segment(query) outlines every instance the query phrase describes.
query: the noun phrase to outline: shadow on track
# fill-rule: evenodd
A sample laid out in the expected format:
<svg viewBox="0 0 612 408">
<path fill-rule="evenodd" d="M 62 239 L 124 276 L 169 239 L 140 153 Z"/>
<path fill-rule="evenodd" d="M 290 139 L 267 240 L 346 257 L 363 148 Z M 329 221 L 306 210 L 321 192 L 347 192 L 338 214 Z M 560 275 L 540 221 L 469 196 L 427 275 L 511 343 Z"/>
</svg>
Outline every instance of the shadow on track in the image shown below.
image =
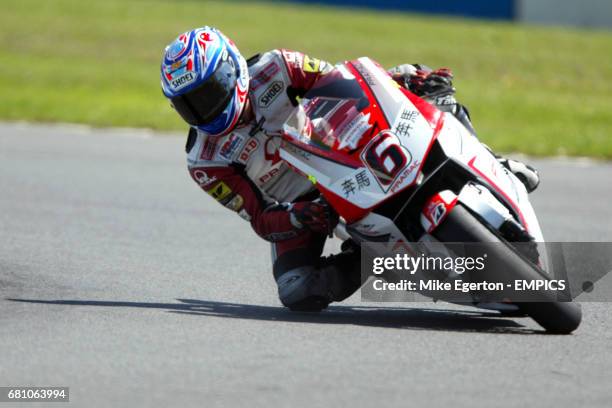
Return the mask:
<svg viewBox="0 0 612 408">
<path fill-rule="evenodd" d="M 523 334 L 541 334 L 543 331 L 529 329 L 494 312 L 416 308 L 393 308 L 332 305 L 322 313 L 304 313 L 292 312 L 282 307 L 256 305 L 188 299 L 177 299 L 178 303 L 162 303 L 86 300 L 46 300 L 9 298 L 5 300 L 16 302 L 71 306 L 88 306 L 163 309 L 171 313 L 187 315 L 269 321 L 323 324 L 350 325 L 413 330 L 431 330 L 467 332 Z"/>
</svg>

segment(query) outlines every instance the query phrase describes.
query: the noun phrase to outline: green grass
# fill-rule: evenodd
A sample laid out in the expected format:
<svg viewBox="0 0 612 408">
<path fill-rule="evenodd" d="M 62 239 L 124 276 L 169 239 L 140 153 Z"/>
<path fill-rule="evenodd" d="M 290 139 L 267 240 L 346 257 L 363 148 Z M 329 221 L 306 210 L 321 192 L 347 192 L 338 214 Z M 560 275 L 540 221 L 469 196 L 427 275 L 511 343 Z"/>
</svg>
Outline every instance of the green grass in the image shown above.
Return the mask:
<svg viewBox="0 0 612 408">
<path fill-rule="evenodd" d="M 180 32 L 205 24 L 217 26 L 236 41 L 245 55 L 278 47 L 297 49 L 333 62 L 368 55 L 388 67 L 405 62 L 421 62 L 435 67 L 448 66 L 454 69 L 459 99 L 470 107 L 475 124 L 483 140 L 500 151 L 520 151 L 538 155 L 561 154 L 612 158 L 612 33 L 434 18 L 396 13 L 382 13 L 275 3 L 239 2 L 112 0 L 20 0 L 3 3 L 0 15 L 0 119 L 88 123 L 98 126 L 134 126 L 161 129 L 185 129 L 160 93 L 158 68 L 163 48 Z"/>
</svg>

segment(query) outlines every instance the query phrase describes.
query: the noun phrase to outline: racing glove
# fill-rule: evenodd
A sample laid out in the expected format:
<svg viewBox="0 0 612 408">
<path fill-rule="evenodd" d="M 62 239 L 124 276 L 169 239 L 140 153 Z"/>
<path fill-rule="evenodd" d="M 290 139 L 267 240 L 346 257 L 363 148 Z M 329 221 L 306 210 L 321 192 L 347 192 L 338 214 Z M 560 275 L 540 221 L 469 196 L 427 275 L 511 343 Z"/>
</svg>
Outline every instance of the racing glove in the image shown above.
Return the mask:
<svg viewBox="0 0 612 408">
<path fill-rule="evenodd" d="M 454 77 L 452 71 L 447 68 L 441 68 L 434 71 L 430 71 L 422 69 L 418 69 L 415 74 L 411 76 L 407 82 L 408 89 L 417 95 L 426 99 L 441 109 L 447 111 L 452 112 L 457 103 L 454 96 L 456 92 L 452 82 Z"/>
<path fill-rule="evenodd" d="M 339 217 L 328 204 L 323 201 L 312 201 L 308 202 L 299 202 L 292 204 L 289 210 L 291 223 L 297 228 L 300 229 L 306 228 L 314 232 L 329 234 L 338 223 Z"/>
<path fill-rule="evenodd" d="M 447 68 L 442 68 L 434 70 L 424 65 L 414 64 L 404 64 L 390 69 L 389 73 L 395 81 L 405 88 L 435 105 L 440 109 L 447 112 L 455 113 L 457 102 L 454 96 L 456 91 L 452 82 L 454 77 L 452 71 Z"/>
</svg>

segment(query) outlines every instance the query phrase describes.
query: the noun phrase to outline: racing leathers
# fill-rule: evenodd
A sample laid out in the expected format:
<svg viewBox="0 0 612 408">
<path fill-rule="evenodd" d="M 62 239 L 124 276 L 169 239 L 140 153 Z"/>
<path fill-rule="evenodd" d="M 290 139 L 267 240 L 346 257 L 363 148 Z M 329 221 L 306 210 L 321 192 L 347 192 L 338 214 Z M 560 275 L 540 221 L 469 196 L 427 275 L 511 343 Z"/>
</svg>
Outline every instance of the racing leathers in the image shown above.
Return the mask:
<svg viewBox="0 0 612 408">
<path fill-rule="evenodd" d="M 286 50 L 273 50 L 248 59 L 250 80 L 249 91 L 250 116 L 227 135 L 213 137 L 194 128 L 190 130 L 186 148 L 189 173 L 199 186 L 221 204 L 248 221 L 259 236 L 272 243 L 273 273 L 278 286 L 279 298 L 284 305 L 294 310 L 314 311 L 323 309 L 332 301 L 342 301 L 360 287 L 359 258 L 350 249 L 332 257 L 321 257 L 326 233 L 296 220 L 294 207 L 317 199 L 318 192 L 307 178 L 292 170 L 279 156 L 281 127 L 302 97 L 320 77 L 333 69 L 331 64 L 298 52 Z M 405 65 L 390 71 L 396 81 L 415 76 L 421 67 Z M 445 106 L 450 106 L 453 91 L 449 98 L 438 92 L 432 102 L 443 101 Z M 471 127 L 467 113 L 460 107 L 465 117 L 459 117 Z"/>
<path fill-rule="evenodd" d="M 299 223 L 291 209 L 293 203 L 310 202 L 317 199 L 318 194 L 312 183 L 305 177 L 293 171 L 279 156 L 280 136 L 282 125 L 298 103 L 298 99 L 310 89 L 320 76 L 332 69 L 331 65 L 298 52 L 286 50 L 273 50 L 248 59 L 250 80 L 249 101 L 252 118 L 247 121 L 242 120 L 234 130 L 225 136 L 212 137 L 191 127 L 186 147 L 189 172 L 194 180 L 217 201 L 249 222 L 256 233 L 272 244 L 273 270 L 278 285 L 280 301 L 286 306 L 298 310 L 320 310 L 333 300 L 341 300 L 353 293 L 359 286 L 359 281 L 351 282 L 343 277 L 353 269 L 353 257 L 346 254 L 325 258 L 320 258 L 326 234 Z"/>
<path fill-rule="evenodd" d="M 319 60 L 312 59 L 300 53 L 286 50 L 274 50 L 248 59 L 250 79 L 249 102 L 254 116 L 249 122 L 241 121 L 233 131 L 224 136 L 213 137 L 191 127 L 187 143 L 188 167 L 192 178 L 209 194 L 220 203 L 250 222 L 255 232 L 267 241 L 282 242 L 304 235 L 307 231 L 295 227 L 291 220 L 288 204 L 307 196 L 316 198 L 314 185 L 304 177 L 291 170 L 287 164 L 280 159 L 279 150 L 281 141 L 280 134 L 283 123 L 297 104 L 298 98 L 306 92 L 331 66 Z"/>
</svg>

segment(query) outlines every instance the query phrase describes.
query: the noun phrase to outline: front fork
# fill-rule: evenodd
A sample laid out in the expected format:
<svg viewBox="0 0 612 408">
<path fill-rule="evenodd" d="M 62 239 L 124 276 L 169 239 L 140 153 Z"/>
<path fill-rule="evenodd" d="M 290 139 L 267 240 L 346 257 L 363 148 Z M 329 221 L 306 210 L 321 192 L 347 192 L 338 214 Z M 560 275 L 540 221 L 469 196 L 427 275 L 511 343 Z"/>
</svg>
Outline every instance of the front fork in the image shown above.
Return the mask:
<svg viewBox="0 0 612 408">
<path fill-rule="evenodd" d="M 426 232 L 431 234 L 446 218 L 455 206 L 460 202 L 471 211 L 479 216 L 495 229 L 499 230 L 505 222 L 514 219 L 509 210 L 495 198 L 491 192 L 485 187 L 469 181 L 462 189 L 458 195 L 450 190 L 446 190 L 439 192 L 428 199 L 425 204 L 420 216 L 421 225 Z"/>
</svg>

